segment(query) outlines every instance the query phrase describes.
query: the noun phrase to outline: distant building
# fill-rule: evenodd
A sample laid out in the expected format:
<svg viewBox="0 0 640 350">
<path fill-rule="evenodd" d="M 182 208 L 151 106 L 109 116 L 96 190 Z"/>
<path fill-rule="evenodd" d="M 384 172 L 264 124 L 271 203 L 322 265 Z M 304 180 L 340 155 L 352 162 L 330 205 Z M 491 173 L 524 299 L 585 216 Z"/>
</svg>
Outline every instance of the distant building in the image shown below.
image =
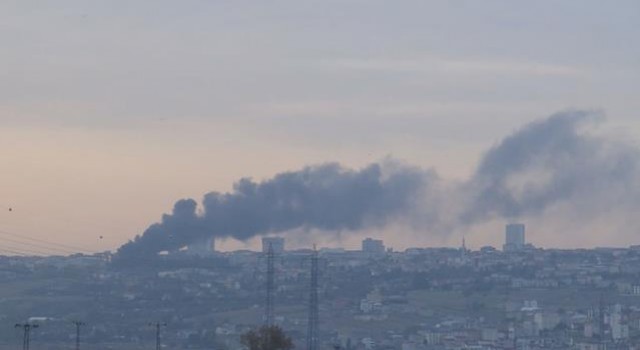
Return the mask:
<svg viewBox="0 0 640 350">
<path fill-rule="evenodd" d="M 484 246 L 480 248 L 480 252 L 484 254 L 493 253 L 497 251 L 497 249 L 492 246 Z"/>
<path fill-rule="evenodd" d="M 503 251 L 516 251 L 521 250 L 525 248 L 525 225 L 518 223 L 507 224 L 505 231 L 505 243 L 503 247 Z"/>
<path fill-rule="evenodd" d="M 190 243 L 187 247 L 187 253 L 191 255 L 197 255 L 202 256 L 211 254 L 215 252 L 215 241 L 213 237 L 210 238 Z"/>
<path fill-rule="evenodd" d="M 270 247 L 272 251 L 272 252 L 276 254 L 283 253 L 285 249 L 285 239 L 281 237 L 263 237 L 262 240 L 262 252 L 265 253 L 269 252 Z"/>
<path fill-rule="evenodd" d="M 367 238 L 362 241 L 362 251 L 366 253 L 375 254 L 383 254 L 385 251 L 385 247 L 383 241 L 370 238 Z"/>
</svg>

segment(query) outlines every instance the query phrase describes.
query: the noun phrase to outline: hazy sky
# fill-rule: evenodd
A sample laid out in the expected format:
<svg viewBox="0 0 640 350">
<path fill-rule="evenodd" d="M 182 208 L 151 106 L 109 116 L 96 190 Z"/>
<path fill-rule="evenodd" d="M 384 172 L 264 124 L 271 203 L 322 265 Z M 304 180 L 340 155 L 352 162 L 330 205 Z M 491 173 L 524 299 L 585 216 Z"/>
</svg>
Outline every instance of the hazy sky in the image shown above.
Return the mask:
<svg viewBox="0 0 640 350">
<path fill-rule="evenodd" d="M 227 191 L 240 176 L 261 180 L 278 172 L 327 161 L 336 161 L 357 168 L 389 155 L 419 166 L 436 168 L 443 178 L 466 179 L 484 151 L 518 127 L 566 108 L 597 109 L 607 113 L 606 127 L 613 133 L 640 141 L 640 44 L 640 1 L 356 1 L 59 1 L 33 2 L 4 0 L 0 2 L 0 160 L 0 206 L 14 209 L 0 212 L 0 230 L 95 249 L 114 248 L 144 230 L 181 197 L 201 198 L 206 191 Z M 473 244 L 498 244 L 503 238 L 499 232 L 476 239 Z"/>
</svg>

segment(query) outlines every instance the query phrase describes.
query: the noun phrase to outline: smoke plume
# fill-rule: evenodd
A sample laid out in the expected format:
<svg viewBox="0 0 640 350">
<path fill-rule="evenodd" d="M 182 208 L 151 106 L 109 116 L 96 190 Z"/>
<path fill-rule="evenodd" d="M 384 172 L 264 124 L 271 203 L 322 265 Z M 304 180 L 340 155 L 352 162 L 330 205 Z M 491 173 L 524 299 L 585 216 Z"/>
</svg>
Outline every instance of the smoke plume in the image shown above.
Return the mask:
<svg viewBox="0 0 640 350">
<path fill-rule="evenodd" d="M 308 167 L 299 171 L 285 172 L 263 182 L 241 179 L 230 193 L 211 192 L 205 195 L 200 210 L 197 202 L 191 199 L 180 200 L 175 205 L 172 213 L 163 215 L 161 222 L 152 225 L 142 234 L 120 248 L 119 255 L 143 256 L 178 249 L 192 242 L 214 237 L 232 237 L 243 240 L 259 235 L 283 232 L 301 228 L 356 231 L 372 227 L 383 227 L 391 222 L 405 222 L 420 232 L 439 233 L 454 230 L 465 230 L 477 224 L 493 220 L 525 220 L 530 218 L 551 217 L 560 209 L 568 219 L 595 220 L 613 212 L 634 217 L 640 206 L 640 152 L 633 146 L 590 132 L 601 118 L 594 113 L 570 110 L 529 124 L 505 138 L 482 156 L 476 170 L 468 180 L 461 183 L 448 182 L 439 178 L 434 171 L 426 171 L 389 160 L 357 170 L 347 169 L 335 163 Z"/>
<path fill-rule="evenodd" d="M 258 183 L 246 178 L 237 182 L 230 193 L 211 192 L 205 195 L 202 204 L 202 213 L 198 213 L 196 200 L 184 199 L 176 202 L 172 213 L 163 215 L 161 222 L 151 226 L 140 236 L 120 248 L 119 253 L 141 255 L 154 254 L 161 251 L 176 250 L 192 242 L 200 241 L 210 237 L 232 237 L 242 240 L 258 235 L 291 230 L 304 227 L 326 230 L 357 230 L 365 227 L 385 225 L 386 221 L 411 209 L 430 178 L 429 174 L 418 169 L 387 162 L 380 164 L 373 164 L 358 171 L 346 169 L 337 164 L 329 164 L 307 167 L 299 171 L 281 173 L 271 179 Z"/>
<path fill-rule="evenodd" d="M 472 178 L 464 187 L 467 199 L 461 221 L 468 224 L 472 224 L 493 218 L 519 219 L 548 214 L 550 209 L 565 206 L 572 208 L 573 213 L 587 220 L 594 215 L 602 215 L 605 208 L 630 209 L 635 210 L 639 208 L 638 193 L 640 174 L 640 153 L 636 148 L 624 143 L 590 133 L 589 127 L 593 127 L 602 118 L 596 114 L 577 111 L 556 114 L 544 120 L 531 123 L 507 138 L 484 155 Z"/>
</svg>

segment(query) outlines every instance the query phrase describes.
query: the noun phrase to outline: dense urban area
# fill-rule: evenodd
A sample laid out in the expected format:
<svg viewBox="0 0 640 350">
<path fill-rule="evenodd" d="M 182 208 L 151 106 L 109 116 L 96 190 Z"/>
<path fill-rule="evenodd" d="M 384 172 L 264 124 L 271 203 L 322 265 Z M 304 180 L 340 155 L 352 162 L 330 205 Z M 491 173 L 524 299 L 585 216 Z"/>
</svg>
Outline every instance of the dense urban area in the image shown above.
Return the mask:
<svg viewBox="0 0 640 350">
<path fill-rule="evenodd" d="M 489 246 L 476 250 L 468 250 L 462 242 L 461 248 L 412 248 L 397 252 L 385 248 L 381 240 L 365 239 L 359 251 L 336 249 L 286 250 L 283 238 L 270 237 L 263 240 L 263 251 L 214 252 L 213 247 L 187 249 L 158 256 L 154 262 L 118 262 L 117 255 L 105 254 L 39 257 L 0 256 L 0 349 L 15 349 L 23 343 L 24 329 L 15 325 L 32 324 L 30 339 L 32 349 L 70 349 L 76 342 L 77 330 L 81 330 L 82 347 L 86 349 L 152 349 L 159 335 L 165 349 L 241 349 L 240 335 L 269 321 L 281 327 L 294 341 L 296 348 L 306 348 L 309 331 L 317 331 L 318 349 L 585 349 L 640 349 L 640 247 L 561 250 L 536 248 L 524 241 L 524 225 L 512 224 L 506 227 L 506 242 L 500 250 Z"/>
</svg>

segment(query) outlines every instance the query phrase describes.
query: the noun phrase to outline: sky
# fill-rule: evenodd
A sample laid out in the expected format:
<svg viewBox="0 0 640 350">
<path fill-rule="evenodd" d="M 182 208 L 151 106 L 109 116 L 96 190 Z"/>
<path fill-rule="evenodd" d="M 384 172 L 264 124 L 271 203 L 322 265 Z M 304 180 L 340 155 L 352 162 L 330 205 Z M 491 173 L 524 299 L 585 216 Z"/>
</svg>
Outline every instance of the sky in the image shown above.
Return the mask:
<svg viewBox="0 0 640 350">
<path fill-rule="evenodd" d="M 145 230 L 181 198 L 200 198 L 209 191 L 228 191 L 241 176 L 263 181 L 280 172 L 333 161 L 356 169 L 389 156 L 423 168 L 435 168 L 443 178 L 463 180 L 469 177 L 486 151 L 523 125 L 569 108 L 601 111 L 606 117 L 605 128 L 611 134 L 635 144 L 640 140 L 639 98 L 640 84 L 640 4 L 636 1 L 363 1 L 354 0 L 330 1 L 57 1 L 33 2 L 0 0 L 0 150 L 0 207 L 0 231 L 86 248 L 91 251 L 114 249 Z M 501 228 L 490 226 L 481 234 L 466 238 L 471 245 L 502 244 Z M 532 231 L 534 243 L 548 246 L 572 244 L 543 233 Z M 585 241 L 587 245 L 635 244 L 629 236 L 613 242 L 598 237 Z M 393 245 L 397 231 L 375 232 Z M 448 240 L 415 244 L 458 244 L 459 235 Z M 413 243 L 398 241 L 398 248 Z"/>
</svg>

